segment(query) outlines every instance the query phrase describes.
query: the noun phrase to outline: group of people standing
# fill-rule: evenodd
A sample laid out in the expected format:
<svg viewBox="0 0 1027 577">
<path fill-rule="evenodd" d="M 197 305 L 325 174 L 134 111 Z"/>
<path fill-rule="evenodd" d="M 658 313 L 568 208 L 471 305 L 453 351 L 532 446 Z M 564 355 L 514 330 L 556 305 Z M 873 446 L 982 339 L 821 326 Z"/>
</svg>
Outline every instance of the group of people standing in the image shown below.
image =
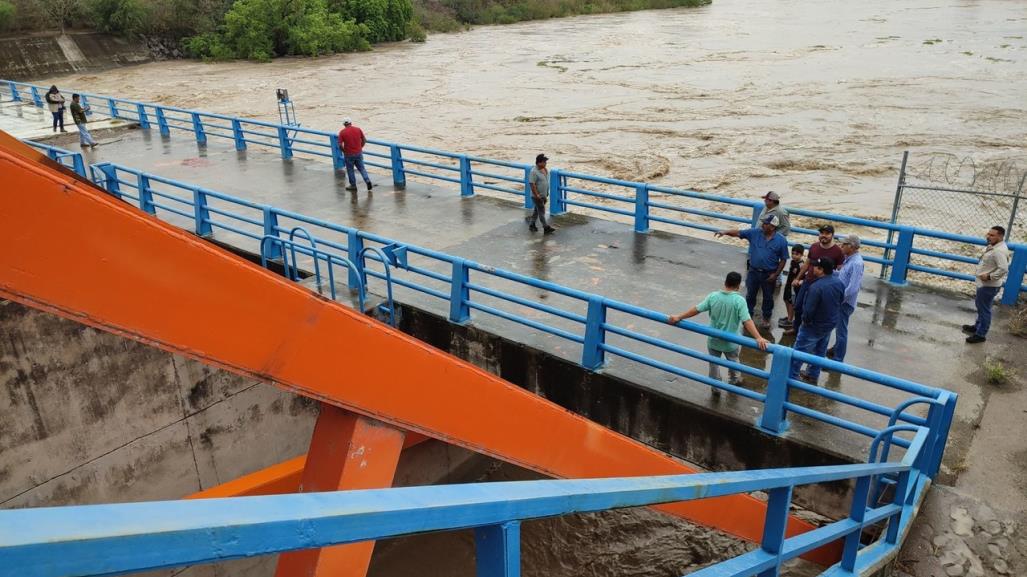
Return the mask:
<svg viewBox="0 0 1027 577">
<path fill-rule="evenodd" d="M 780 205 L 780 195 L 769 191 L 764 197 L 765 206 L 758 218 L 759 228 L 721 230 L 714 235 L 741 238 L 748 242 L 745 297 L 740 294 L 742 275 L 736 271 L 728 273 L 723 288 L 708 295 L 702 302 L 683 313 L 669 317 L 669 323 L 674 324 L 703 312 L 709 312 L 711 327 L 733 334 L 743 327 L 755 340 L 760 350 L 766 350 L 768 343 L 753 321 L 758 295 L 762 292 L 760 329 L 770 329 L 774 305 L 774 294 L 786 267 L 790 262 L 783 292 L 788 313 L 777 322 L 786 335 L 795 335 L 793 349 L 844 363 L 847 352 L 849 320 L 855 311 L 866 265 L 861 254 L 861 240 L 857 234 L 848 234 L 836 242 L 834 226 L 824 223 L 818 229 L 818 240 L 808 248 L 800 244 L 792 244 L 789 256 L 787 236 L 791 229 L 788 211 Z M 980 259 L 975 276 L 977 287 L 975 302 L 977 314 L 976 323 L 961 326 L 970 344 L 984 342 L 991 323 L 992 307 L 1009 267 L 1009 251 L 1004 241 L 1005 229 L 996 225 L 986 233 L 986 247 Z M 738 344 L 711 336 L 708 340 L 708 353 L 738 363 Z M 809 364 L 804 370 L 802 361 L 794 360 L 790 368 L 790 378 L 817 383 L 821 370 L 818 364 Z M 729 366 L 728 383 L 739 384 L 739 372 Z M 719 380 L 719 365 L 710 362 L 709 377 Z M 835 336 L 834 345 L 829 345 L 832 332 Z"/>
<path fill-rule="evenodd" d="M 81 98 L 79 94 L 73 94 L 70 109 L 73 121 L 78 129 L 81 147 L 95 148 L 98 144 L 86 128 L 88 107 L 81 104 Z M 53 84 L 45 95 L 47 106 L 53 117 L 53 132 L 67 132 L 64 125 L 64 115 L 66 100 L 57 87 Z"/>
</svg>

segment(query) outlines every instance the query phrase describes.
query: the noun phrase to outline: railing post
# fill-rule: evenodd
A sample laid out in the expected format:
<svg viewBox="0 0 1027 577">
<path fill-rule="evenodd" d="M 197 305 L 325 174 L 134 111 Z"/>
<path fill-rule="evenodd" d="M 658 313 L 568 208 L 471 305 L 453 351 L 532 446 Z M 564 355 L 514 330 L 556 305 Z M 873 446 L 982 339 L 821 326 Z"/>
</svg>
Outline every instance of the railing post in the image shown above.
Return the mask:
<svg viewBox="0 0 1027 577">
<path fill-rule="evenodd" d="M 363 253 L 364 245 L 363 238 L 359 235 L 359 231 L 352 229 L 347 234 L 347 245 L 348 257 L 350 261 L 358 269 L 349 271 L 348 287 L 354 287 L 361 286 L 364 279 L 364 270 Z"/>
<path fill-rule="evenodd" d="M 588 303 L 581 365 L 585 368 L 593 371 L 598 369 L 605 363 L 605 351 L 602 346 L 605 342 L 605 336 L 606 308 L 603 296 L 590 295 Z"/>
<path fill-rule="evenodd" d="M 898 541 L 899 527 L 902 519 L 906 514 L 904 509 L 907 499 L 907 494 L 911 488 L 911 483 L 915 482 L 913 475 L 917 473 L 917 469 L 915 467 L 910 470 L 899 473 L 897 481 L 894 488 L 893 503 L 903 508 L 888 520 L 885 538 L 886 543 L 895 545 Z"/>
<path fill-rule="evenodd" d="M 449 321 L 456 323 L 463 323 L 469 320 L 470 316 L 470 308 L 468 304 L 470 297 L 470 291 L 466 284 L 469 282 L 469 269 L 464 259 L 460 258 L 454 258 L 452 265 L 450 302 L 450 310 Z"/>
<path fill-rule="evenodd" d="M 949 436 L 952 422 L 954 418 L 955 409 L 958 397 L 955 393 L 945 391 L 938 399 L 944 402 L 944 406 L 941 410 L 939 425 L 937 433 L 938 439 L 935 450 L 932 454 L 932 461 L 926 468 L 929 476 L 934 479 L 940 469 L 943 460 L 946 443 Z"/>
<path fill-rule="evenodd" d="M 156 208 L 153 203 L 153 198 L 150 186 L 150 181 L 149 177 L 141 173 L 138 176 L 138 188 L 140 209 L 150 214 L 156 214 Z"/>
<path fill-rule="evenodd" d="M 1017 303 L 1023 285 L 1027 274 L 1027 245 L 1016 244 L 1010 247 L 1013 253 L 1003 290 L 1001 301 L 1002 305 L 1012 306 Z"/>
<path fill-rule="evenodd" d="M 763 411 L 758 426 L 763 429 L 775 434 L 782 434 L 788 425 L 786 420 L 787 412 L 785 407 L 789 394 L 789 376 L 791 368 L 793 350 L 787 347 L 774 345 L 772 351 L 772 358 Z"/>
<path fill-rule="evenodd" d="M 88 99 L 86 95 L 82 94 L 80 97 L 80 104 L 83 109 L 84 113 L 87 117 L 92 116 L 92 111 L 89 106 Z"/>
<path fill-rule="evenodd" d="M 240 119 L 234 118 L 232 120 L 232 128 L 235 147 L 237 151 L 241 151 L 246 150 L 247 146 Z"/>
<path fill-rule="evenodd" d="M 781 565 L 780 558 L 783 548 L 788 520 L 793 487 L 792 486 L 770 489 L 761 547 L 765 553 L 779 557 L 774 566 L 759 573 L 757 577 L 779 577 Z"/>
<path fill-rule="evenodd" d="M 474 190 L 473 177 L 471 169 L 471 162 L 467 155 L 461 155 L 459 159 L 460 163 L 460 177 L 461 197 L 469 197 L 474 195 Z"/>
<path fill-rule="evenodd" d="M 859 551 L 863 523 L 865 519 L 867 501 L 870 487 L 870 476 L 858 477 L 854 493 L 849 518 L 861 527 L 846 535 L 844 541 L 841 565 L 842 569 L 850 573 L 854 571 L 857 555 Z"/>
<path fill-rule="evenodd" d="M 534 203 L 531 190 L 530 177 L 532 166 L 526 166 L 524 173 L 524 209 L 531 209 L 534 207 Z"/>
<path fill-rule="evenodd" d="M 565 197 L 566 193 L 563 188 L 564 180 L 560 170 L 558 169 L 552 169 L 550 172 L 550 215 L 556 215 L 563 214 L 566 210 Z"/>
<path fill-rule="evenodd" d="M 101 171 L 104 175 L 105 180 L 104 181 L 103 188 L 110 194 L 118 199 L 122 199 L 120 188 L 120 183 L 117 175 L 117 171 L 116 167 L 109 163 L 102 163 L 100 164 L 94 164 L 93 167 Z"/>
<path fill-rule="evenodd" d="M 146 110 L 144 104 L 140 103 L 137 106 L 137 113 L 140 129 L 150 129 L 150 124 Z"/>
<path fill-rule="evenodd" d="M 645 233 L 649 231 L 649 184 L 641 183 L 636 186 L 634 225 L 634 230 L 638 233 Z"/>
<path fill-rule="evenodd" d="M 751 224 L 752 228 L 759 230 L 759 218 L 764 208 L 764 204 L 752 204 Z"/>
<path fill-rule="evenodd" d="M 903 226 L 900 228 L 889 282 L 893 284 L 900 285 L 906 284 L 907 280 L 908 267 L 910 263 L 914 237 L 914 228 Z"/>
<path fill-rule="evenodd" d="M 501 524 L 475 528 L 476 570 L 476 577 L 520 577 L 520 521 L 511 521 Z"/>
<path fill-rule="evenodd" d="M 339 138 L 337 134 L 330 134 L 329 137 L 332 155 L 333 167 L 335 171 L 340 171 L 345 169 L 345 160 L 343 152 L 340 146 Z"/>
<path fill-rule="evenodd" d="M 166 137 L 170 137 L 170 129 L 166 117 L 164 109 L 161 107 L 157 107 L 156 112 L 156 116 L 159 129 L 161 136 Z"/>
<path fill-rule="evenodd" d="M 81 176 L 88 179 L 85 163 L 81 154 L 79 153 L 74 153 L 72 156 L 74 171 Z"/>
<path fill-rule="evenodd" d="M 207 139 L 201 118 L 198 113 L 192 113 L 191 116 L 195 137 L 198 144 L 207 144 Z"/>
<path fill-rule="evenodd" d="M 119 118 L 119 111 L 117 107 L 117 104 L 112 98 L 108 97 L 108 105 L 110 116 L 113 118 Z"/>
<path fill-rule="evenodd" d="M 263 212 L 264 236 L 279 237 L 279 228 L 277 214 L 272 206 L 264 206 Z M 269 260 L 277 260 L 282 258 L 282 250 L 281 243 L 274 242 L 262 243 L 262 245 L 267 245 L 266 253 L 264 257 Z"/>
<path fill-rule="evenodd" d="M 212 228 L 210 220 L 210 214 L 208 209 L 207 194 L 200 188 L 193 189 L 194 197 L 194 208 L 195 230 L 196 234 L 200 236 L 208 236 L 212 234 Z"/>
<path fill-rule="evenodd" d="M 277 128 L 282 159 L 291 159 L 293 155 L 292 146 L 288 135 L 288 131 L 286 127 L 281 125 Z"/>
<path fill-rule="evenodd" d="M 12 100 L 16 102 L 23 101 L 19 92 L 18 93 L 17 84 L 13 81 L 8 81 L 9 88 L 12 94 Z"/>
<path fill-rule="evenodd" d="M 30 90 L 33 100 L 33 102 L 36 107 L 43 108 L 44 104 L 42 99 L 36 86 L 31 86 Z"/>
<path fill-rule="evenodd" d="M 391 166 L 394 185 L 397 188 L 405 188 L 405 170 L 401 148 L 395 144 L 390 144 L 390 150 Z"/>
</svg>

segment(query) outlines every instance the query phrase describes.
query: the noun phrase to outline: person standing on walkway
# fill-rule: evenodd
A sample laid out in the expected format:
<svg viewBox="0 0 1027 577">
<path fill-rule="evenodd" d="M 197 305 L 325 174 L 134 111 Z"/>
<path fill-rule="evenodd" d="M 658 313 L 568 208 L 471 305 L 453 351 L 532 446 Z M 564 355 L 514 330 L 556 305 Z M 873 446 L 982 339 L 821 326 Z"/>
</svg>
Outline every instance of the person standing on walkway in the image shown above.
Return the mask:
<svg viewBox="0 0 1027 577">
<path fill-rule="evenodd" d="M 810 269 L 813 274 L 813 279 L 805 284 L 805 301 L 802 311 L 803 319 L 794 346 L 795 350 L 822 357 L 825 356 L 831 332 L 837 325 L 845 295 L 845 285 L 833 274 L 836 264 L 832 258 L 823 257 L 811 262 Z M 790 379 L 798 378 L 811 383 L 817 383 L 821 368 L 816 365 L 809 365 L 808 371 L 799 372 L 803 362 L 793 359 L 790 369 Z"/>
<path fill-rule="evenodd" d="M 80 139 L 80 145 L 84 148 L 88 146 L 94 148 L 98 145 L 88 131 L 86 127 L 87 118 L 85 113 L 89 110 L 89 107 L 82 107 L 80 103 L 80 98 L 79 94 L 73 94 L 70 109 L 73 120 L 78 130 Z"/>
<path fill-rule="evenodd" d="M 838 322 L 835 329 L 835 345 L 827 350 L 827 357 L 843 363 L 847 350 L 848 328 L 849 320 L 857 305 L 858 294 L 860 290 L 865 268 L 863 258 L 860 253 L 861 241 L 857 234 L 849 234 L 841 241 L 840 246 L 845 256 L 844 264 L 838 274 L 838 278 L 845 285 L 844 301 L 841 308 Z"/>
<path fill-rule="evenodd" d="M 64 119 L 65 99 L 56 86 L 52 85 L 45 96 L 48 108 L 53 117 L 53 132 L 57 132 L 59 126 L 60 132 L 66 132 L 64 125 Z"/>
<path fill-rule="evenodd" d="M 1004 239 L 1006 231 L 1003 226 L 994 226 L 986 234 L 987 245 L 979 260 L 976 271 L 975 278 L 977 287 L 975 301 L 977 316 L 974 325 L 962 325 L 963 331 L 971 334 L 966 339 L 967 343 L 975 344 L 985 342 L 991 324 L 993 303 L 1002 285 L 1002 281 L 1008 272 L 1009 264 L 1009 251 Z"/>
<path fill-rule="evenodd" d="M 765 205 L 758 219 L 761 223 L 767 216 L 776 216 L 780 224 L 778 228 L 777 232 L 787 239 L 791 229 L 789 213 L 785 208 L 780 205 L 780 195 L 773 191 L 768 191 L 763 198 Z"/>
<path fill-rule="evenodd" d="M 762 337 L 751 319 L 745 299 L 739 293 L 741 275 L 737 272 L 730 272 L 726 277 L 723 289 L 710 293 L 702 302 L 683 313 L 668 317 L 669 324 L 675 325 L 681 321 L 695 316 L 702 312 L 710 312 L 710 327 L 735 335 L 743 325 L 748 333 L 755 339 L 760 350 L 766 350 L 768 342 Z M 724 357 L 728 360 L 737 363 L 739 359 L 739 345 L 730 341 L 710 336 L 707 343 L 709 354 L 715 357 Z M 728 383 L 734 385 L 740 384 L 739 371 L 728 366 Z M 719 364 L 709 362 L 709 378 L 720 381 Z"/>
<path fill-rule="evenodd" d="M 527 220 L 530 232 L 537 232 L 536 220 L 542 223 L 544 234 L 554 233 L 556 229 L 548 224 L 545 217 L 546 204 L 549 197 L 550 181 L 550 174 L 547 168 L 548 157 L 543 154 L 537 154 L 534 165 L 529 173 L 528 182 L 530 189 L 534 207 L 532 214 Z"/>
<path fill-rule="evenodd" d="M 811 244 L 808 253 L 808 260 L 802 265 L 798 277 L 793 283 L 793 289 L 798 289 L 794 299 L 794 309 L 795 313 L 793 327 L 785 331 L 785 334 L 796 334 L 802 322 L 802 309 L 804 297 L 803 285 L 813 280 L 813 273 L 811 267 L 811 263 L 821 258 L 827 257 L 832 259 L 838 267 L 842 267 L 845 257 L 841 249 L 834 241 L 835 228 L 830 224 L 823 224 L 818 229 L 818 243 Z"/>
<path fill-rule="evenodd" d="M 789 269 L 783 293 L 783 300 L 786 306 L 786 310 L 787 316 L 780 318 L 778 326 L 785 329 L 791 329 L 794 324 L 794 299 L 795 293 L 792 283 L 798 276 L 804 262 L 805 247 L 801 244 L 797 243 L 791 247 L 791 258 L 789 264 Z"/>
<path fill-rule="evenodd" d="M 367 141 L 363 131 L 352 124 L 352 120 L 348 117 L 343 119 L 344 128 L 338 133 L 338 138 L 344 157 L 349 185 L 345 190 L 357 191 L 355 169 L 359 171 L 369 191 L 374 187 L 365 169 L 362 151 Z"/>
<path fill-rule="evenodd" d="M 718 231 L 715 236 L 728 236 L 745 239 L 749 242 L 748 265 L 746 280 L 746 299 L 750 318 L 754 312 L 758 293 L 762 289 L 763 295 L 761 328 L 769 328 L 773 310 L 775 284 L 788 259 L 788 243 L 777 231 L 780 223 L 776 216 L 772 215 L 760 221 L 760 229 L 751 228 L 742 230 L 734 229 Z"/>
</svg>

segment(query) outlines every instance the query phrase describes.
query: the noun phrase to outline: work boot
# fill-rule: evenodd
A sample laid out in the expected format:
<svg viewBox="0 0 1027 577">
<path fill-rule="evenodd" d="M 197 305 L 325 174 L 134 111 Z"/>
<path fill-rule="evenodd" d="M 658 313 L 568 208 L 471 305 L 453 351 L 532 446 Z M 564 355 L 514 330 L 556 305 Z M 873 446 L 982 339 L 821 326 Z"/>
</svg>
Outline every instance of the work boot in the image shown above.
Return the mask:
<svg viewBox="0 0 1027 577">
<path fill-rule="evenodd" d="M 532 224 L 529 225 L 529 231 L 533 232 L 533 233 L 538 231 L 538 229 L 536 225 L 532 223 Z"/>
<path fill-rule="evenodd" d="M 976 326 L 972 325 L 962 325 L 962 328 L 961 326 L 963 332 L 969 334 L 975 334 L 976 332 Z"/>
<path fill-rule="evenodd" d="M 345 188 L 345 190 L 350 191 L 357 191 L 357 188 L 355 184 L 354 185 L 350 185 Z"/>
<path fill-rule="evenodd" d="M 975 334 L 966 338 L 965 342 L 970 344 L 974 344 L 981 343 L 986 341 L 986 337 Z"/>
<path fill-rule="evenodd" d="M 544 227 L 544 234 L 550 234 L 555 232 L 557 230 L 553 227 L 551 226 L 548 226 Z"/>
<path fill-rule="evenodd" d="M 373 187 L 372 183 L 369 180 L 366 184 L 367 188 L 367 191 L 371 191 Z"/>
</svg>

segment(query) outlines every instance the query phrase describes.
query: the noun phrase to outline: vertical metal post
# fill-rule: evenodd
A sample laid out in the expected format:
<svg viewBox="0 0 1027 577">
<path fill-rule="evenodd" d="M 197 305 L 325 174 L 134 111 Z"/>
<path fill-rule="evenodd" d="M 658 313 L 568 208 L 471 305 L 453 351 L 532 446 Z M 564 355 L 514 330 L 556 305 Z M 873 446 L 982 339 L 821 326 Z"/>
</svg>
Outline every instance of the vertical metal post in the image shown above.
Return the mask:
<svg viewBox="0 0 1027 577">
<path fill-rule="evenodd" d="M 340 171 L 345 169 L 345 160 L 343 152 L 341 148 L 340 142 L 337 134 L 330 134 L 329 138 L 332 156 L 333 168 L 336 171 Z"/>
<path fill-rule="evenodd" d="M 450 310 L 449 321 L 456 323 L 463 323 L 469 320 L 470 316 L 470 308 L 468 304 L 470 297 L 470 291 L 466 284 L 469 282 L 469 269 L 464 259 L 458 258 L 454 258 L 452 265 L 450 302 Z"/>
<path fill-rule="evenodd" d="M 912 227 L 900 226 L 895 255 L 889 282 L 898 285 L 905 285 L 907 282 L 908 267 L 910 263 L 914 237 L 914 230 Z"/>
<path fill-rule="evenodd" d="M 765 206 L 764 204 L 752 204 L 751 225 L 753 229 L 759 229 L 759 218 Z"/>
<path fill-rule="evenodd" d="M 86 167 L 82 156 L 79 152 L 72 155 L 73 165 L 74 171 L 81 176 L 85 178 L 88 178 L 86 171 Z"/>
<path fill-rule="evenodd" d="M 465 197 L 474 196 L 474 190 L 473 177 L 471 167 L 471 162 L 467 155 L 461 155 L 459 159 L 460 165 L 460 178 L 461 196 Z"/>
<path fill-rule="evenodd" d="M 232 128 L 235 147 L 237 151 L 241 151 L 246 150 L 247 146 L 240 119 L 234 118 L 232 120 Z"/>
<path fill-rule="evenodd" d="M 890 223 L 894 225 L 897 223 L 897 219 L 901 205 L 902 195 L 904 190 L 907 164 L 909 154 L 908 150 L 903 152 L 899 175 L 893 205 Z M 889 229 L 886 243 L 890 246 L 893 242 L 895 230 Z M 885 248 L 883 258 L 886 262 L 891 256 L 891 248 Z M 885 278 L 889 264 L 884 264 L 881 269 L 880 278 Z"/>
<path fill-rule="evenodd" d="M 117 171 L 116 167 L 109 163 L 103 163 L 101 164 L 94 164 L 93 167 L 101 171 L 104 175 L 105 180 L 103 186 L 107 191 L 109 193 L 119 199 L 122 199 L 120 188 L 120 182 L 117 175 Z"/>
<path fill-rule="evenodd" d="M 566 210 L 565 198 L 566 192 L 563 187 L 564 179 L 559 169 L 551 169 L 549 174 L 550 176 L 550 215 L 556 215 L 563 214 Z"/>
<path fill-rule="evenodd" d="M 649 229 L 649 184 L 641 183 L 636 186 L 634 222 L 634 230 L 638 233 L 646 233 Z"/>
<path fill-rule="evenodd" d="M 789 400 L 789 376 L 791 369 L 793 349 L 775 345 L 772 349 L 772 358 L 763 411 L 758 426 L 763 429 L 775 434 L 783 433 L 787 427 L 785 403 Z"/>
<path fill-rule="evenodd" d="M 149 177 L 141 173 L 138 176 L 138 188 L 140 209 L 150 214 L 156 214 L 156 208 L 153 202 L 153 198 L 150 186 L 150 182 Z"/>
<path fill-rule="evenodd" d="M 854 572 L 856 559 L 859 549 L 863 523 L 865 519 L 867 501 L 870 485 L 870 476 L 864 476 L 857 479 L 856 487 L 854 493 L 849 518 L 861 527 L 846 535 L 844 542 L 842 559 L 841 563 L 842 569 L 851 573 Z"/>
<path fill-rule="evenodd" d="M 273 208 L 269 206 L 264 206 L 263 211 L 264 237 L 269 236 L 279 238 L 279 228 L 277 214 Z M 282 250 L 281 243 L 275 242 L 262 243 L 262 247 L 266 245 L 266 253 L 264 257 L 269 260 L 276 260 L 282 258 Z"/>
<path fill-rule="evenodd" d="M 917 470 L 915 465 L 913 469 L 899 473 L 896 485 L 894 490 L 893 503 L 902 507 L 905 505 L 910 488 L 910 484 Z M 896 544 L 898 540 L 900 522 L 905 514 L 904 510 L 900 510 L 895 515 L 888 519 L 888 524 L 886 529 L 885 542 L 891 544 Z"/>
<path fill-rule="evenodd" d="M 212 234 L 212 228 L 210 220 L 210 215 L 208 207 L 207 194 L 201 189 L 197 188 L 193 190 L 194 196 L 194 208 L 195 230 L 196 234 L 200 236 L 208 236 Z"/>
<path fill-rule="evenodd" d="M 292 146 L 286 127 L 280 125 L 277 129 L 281 153 L 281 157 L 284 159 L 291 159 L 293 155 Z"/>
<path fill-rule="evenodd" d="M 939 401 L 944 402 L 944 407 L 941 412 L 940 423 L 938 430 L 939 441 L 937 445 L 937 449 L 932 455 L 932 461 L 928 467 L 928 476 L 934 478 L 940 469 L 944 457 L 945 441 L 949 436 L 952 422 L 954 418 L 955 409 L 958 398 L 957 394 L 946 391 L 939 397 Z"/>
<path fill-rule="evenodd" d="M 18 93 L 17 84 L 13 81 L 8 81 L 9 88 L 12 94 L 12 100 L 16 102 L 23 101 L 19 92 Z"/>
<path fill-rule="evenodd" d="M 43 108 L 44 104 L 42 99 L 36 86 L 31 86 L 31 93 L 33 100 L 33 102 L 36 107 Z"/>
<path fill-rule="evenodd" d="M 398 144 L 390 144 L 390 150 L 391 168 L 394 186 L 400 189 L 405 188 L 405 169 L 402 155 L 402 151 Z"/>
<path fill-rule="evenodd" d="M 349 271 L 348 287 L 352 288 L 361 286 L 364 278 L 364 242 L 357 229 L 352 229 L 347 234 L 347 247 L 348 257 L 350 261 L 354 265 L 355 271 L 352 267 Z"/>
<path fill-rule="evenodd" d="M 588 370 L 597 370 L 605 363 L 605 350 L 601 347 L 605 342 L 605 324 L 607 311 L 603 297 L 596 295 L 590 295 L 588 303 L 581 365 Z"/>
<path fill-rule="evenodd" d="M 1014 240 L 1013 232 L 1017 219 L 1019 204 L 1027 177 L 1027 171 L 1025 171 L 1020 181 L 1014 197 L 1009 220 L 1006 229 L 1006 239 L 1010 240 Z"/>
<path fill-rule="evenodd" d="M 191 116 L 192 123 L 197 144 L 207 144 L 207 139 L 201 118 L 199 114 L 194 112 Z"/>
<path fill-rule="evenodd" d="M 475 528 L 476 566 L 476 577 L 520 577 L 520 521 L 512 521 L 501 524 Z"/>
<path fill-rule="evenodd" d="M 170 131 L 169 127 L 163 107 L 157 107 L 156 111 L 156 115 L 157 121 L 161 136 L 166 137 L 170 137 Z"/>
<path fill-rule="evenodd" d="M 761 546 L 764 552 L 779 557 L 774 566 L 759 573 L 757 577 L 779 577 L 781 565 L 780 559 L 785 539 L 785 534 L 789 517 L 789 509 L 793 487 L 789 486 L 770 490 L 763 535 Z"/>
<path fill-rule="evenodd" d="M 1023 244 L 1015 244 L 1009 247 L 1012 252 L 1012 256 L 1002 294 L 1001 303 L 1008 306 L 1012 306 L 1016 304 L 1027 274 L 1027 245 Z"/>
<path fill-rule="evenodd" d="M 150 129 L 150 124 L 146 110 L 144 104 L 140 103 L 137 106 L 137 113 L 139 125 L 141 129 Z"/>
<path fill-rule="evenodd" d="M 89 105 L 87 96 L 83 94 L 80 94 L 80 104 L 83 109 L 84 113 L 87 117 L 92 116 L 92 112 Z"/>
<path fill-rule="evenodd" d="M 119 111 L 117 107 L 117 103 L 112 98 L 108 97 L 108 105 L 110 116 L 113 118 L 119 118 Z"/>
<path fill-rule="evenodd" d="M 530 177 L 532 166 L 526 166 L 524 172 L 524 209 L 532 209 L 534 206 L 534 202 L 532 196 L 530 181 Z"/>
</svg>

